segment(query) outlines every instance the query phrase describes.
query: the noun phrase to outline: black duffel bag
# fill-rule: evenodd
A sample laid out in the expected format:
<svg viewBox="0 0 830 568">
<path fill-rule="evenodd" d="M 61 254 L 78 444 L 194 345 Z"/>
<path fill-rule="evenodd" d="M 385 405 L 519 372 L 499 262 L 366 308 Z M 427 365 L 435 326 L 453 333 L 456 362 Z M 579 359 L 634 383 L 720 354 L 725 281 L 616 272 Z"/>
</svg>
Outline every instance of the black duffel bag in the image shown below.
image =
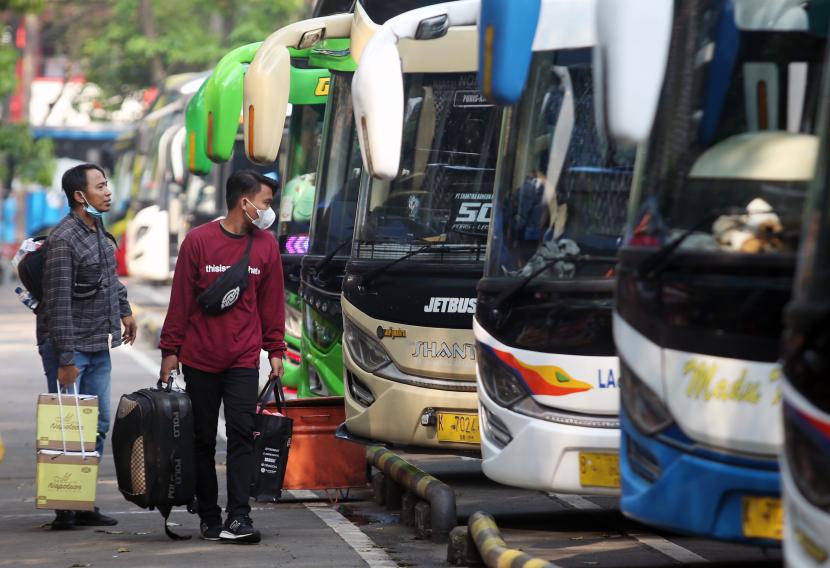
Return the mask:
<svg viewBox="0 0 830 568">
<path fill-rule="evenodd" d="M 259 395 L 255 420 L 254 442 L 255 466 L 251 488 L 251 496 L 261 502 L 276 502 L 280 498 L 287 466 L 293 426 L 293 420 L 287 417 L 285 399 L 281 382 L 279 376 L 272 376 Z M 278 413 L 264 407 L 271 397 L 273 392 Z"/>
</svg>

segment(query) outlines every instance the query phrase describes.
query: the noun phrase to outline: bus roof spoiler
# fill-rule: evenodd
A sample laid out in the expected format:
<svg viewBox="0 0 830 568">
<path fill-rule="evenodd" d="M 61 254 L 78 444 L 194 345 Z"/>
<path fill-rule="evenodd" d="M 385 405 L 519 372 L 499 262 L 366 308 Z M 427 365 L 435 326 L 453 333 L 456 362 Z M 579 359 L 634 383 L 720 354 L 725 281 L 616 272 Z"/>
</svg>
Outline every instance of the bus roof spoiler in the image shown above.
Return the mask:
<svg viewBox="0 0 830 568">
<path fill-rule="evenodd" d="M 671 35 L 674 0 L 596 0 L 597 33 L 599 45 L 594 60 L 596 107 L 600 129 L 606 128 L 613 138 L 624 142 L 637 143 L 643 142 L 649 135 L 654 121 L 667 64 Z"/>
<path fill-rule="evenodd" d="M 252 60 L 263 42 L 256 42 L 235 49 L 227 53 L 219 62 L 208 80 L 204 95 L 207 126 L 206 151 L 209 158 L 218 163 L 230 160 L 238 129 L 243 97 L 243 80 L 247 66 Z"/>
<path fill-rule="evenodd" d="M 243 104 L 245 151 L 251 161 L 265 164 L 274 162 L 277 158 L 289 100 L 291 79 L 290 48 L 303 49 L 311 47 L 326 37 L 349 37 L 353 18 L 353 14 L 339 14 L 301 21 L 282 28 L 269 36 L 255 55 L 245 75 L 244 82 Z"/>
<path fill-rule="evenodd" d="M 400 162 L 404 109 L 403 71 L 398 45 L 400 39 L 435 39 L 445 36 L 452 26 L 467 26 L 476 24 L 480 4 L 479 0 L 461 0 L 416 9 L 397 16 L 384 23 L 367 44 L 352 82 L 352 99 L 363 164 L 372 176 L 384 179 L 392 179 L 397 176 Z"/>
</svg>

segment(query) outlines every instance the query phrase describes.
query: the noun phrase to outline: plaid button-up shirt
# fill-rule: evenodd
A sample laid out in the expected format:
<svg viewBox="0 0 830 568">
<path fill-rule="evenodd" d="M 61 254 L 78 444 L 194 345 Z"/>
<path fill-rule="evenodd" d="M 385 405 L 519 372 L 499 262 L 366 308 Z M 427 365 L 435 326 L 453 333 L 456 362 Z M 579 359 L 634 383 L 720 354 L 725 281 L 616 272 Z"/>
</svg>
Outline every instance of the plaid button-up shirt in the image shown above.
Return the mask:
<svg viewBox="0 0 830 568">
<path fill-rule="evenodd" d="M 55 226 L 48 238 L 43 287 L 45 308 L 39 319 L 39 342 L 47 337 L 55 347 L 61 366 L 74 364 L 74 351 L 93 352 L 121 345 L 121 318 L 131 314 L 125 286 L 117 279 L 115 249 L 100 223 L 97 230 L 90 229 L 76 213 L 72 212 Z"/>
</svg>

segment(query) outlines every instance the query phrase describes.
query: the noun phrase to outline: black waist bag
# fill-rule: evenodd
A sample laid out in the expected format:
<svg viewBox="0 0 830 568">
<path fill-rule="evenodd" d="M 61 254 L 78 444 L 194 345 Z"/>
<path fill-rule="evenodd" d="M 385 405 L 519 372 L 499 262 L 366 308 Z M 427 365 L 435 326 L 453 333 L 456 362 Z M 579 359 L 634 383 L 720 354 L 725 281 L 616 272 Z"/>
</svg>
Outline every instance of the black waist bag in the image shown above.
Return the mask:
<svg viewBox="0 0 830 568">
<path fill-rule="evenodd" d="M 253 238 L 253 235 L 249 235 L 245 252 L 240 260 L 219 276 L 216 281 L 198 295 L 197 301 L 205 313 L 212 315 L 220 315 L 232 308 L 242 296 L 248 285 L 248 269 Z"/>
<path fill-rule="evenodd" d="M 193 416 L 190 398 L 185 392 L 171 390 L 173 379 L 163 388 L 160 380 L 156 388 L 147 388 L 121 397 L 113 427 L 112 448 L 119 489 L 126 499 L 145 509 L 158 509 L 164 518 L 165 533 L 174 540 L 184 540 L 190 538 L 177 535 L 169 529 L 167 520 L 173 506 L 187 505 L 191 510 L 195 492 L 194 437 Z"/>
</svg>

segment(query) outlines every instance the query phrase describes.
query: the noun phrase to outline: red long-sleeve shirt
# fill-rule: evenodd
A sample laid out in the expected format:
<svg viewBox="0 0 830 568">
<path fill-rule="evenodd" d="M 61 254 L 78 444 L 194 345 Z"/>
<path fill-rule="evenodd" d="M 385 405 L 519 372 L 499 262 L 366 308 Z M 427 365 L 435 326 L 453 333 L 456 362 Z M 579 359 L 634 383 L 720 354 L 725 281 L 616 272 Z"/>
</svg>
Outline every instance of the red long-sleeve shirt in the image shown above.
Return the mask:
<svg viewBox="0 0 830 568">
<path fill-rule="evenodd" d="M 274 237 L 270 232 L 254 229 L 250 255 L 248 287 L 237 304 L 225 313 L 217 316 L 204 313 L 196 299 L 199 293 L 208 287 L 226 270 L 241 258 L 245 251 L 247 236 L 233 235 L 221 227 L 218 220 L 191 230 L 181 245 L 174 275 L 169 306 L 161 334 L 159 346 L 163 352 L 177 353 L 181 363 L 206 372 L 219 372 L 232 368 L 259 368 L 260 350 L 268 351 L 270 357 L 282 357 L 285 351 L 284 334 L 284 288 L 282 264 L 278 246 Z"/>
</svg>

